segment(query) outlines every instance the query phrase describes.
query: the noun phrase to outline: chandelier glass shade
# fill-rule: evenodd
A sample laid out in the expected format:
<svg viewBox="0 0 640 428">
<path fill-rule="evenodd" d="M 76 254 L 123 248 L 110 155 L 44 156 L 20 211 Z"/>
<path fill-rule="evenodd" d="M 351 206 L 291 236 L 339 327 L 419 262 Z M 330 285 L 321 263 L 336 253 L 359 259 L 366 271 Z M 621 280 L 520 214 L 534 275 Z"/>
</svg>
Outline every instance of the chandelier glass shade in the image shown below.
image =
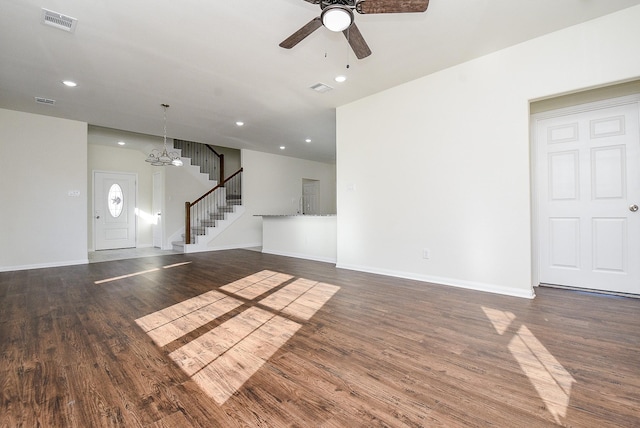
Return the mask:
<svg viewBox="0 0 640 428">
<path fill-rule="evenodd" d="M 169 165 L 178 166 L 182 166 L 183 162 L 177 152 L 169 152 L 167 146 L 166 117 L 166 112 L 169 105 L 167 104 L 161 104 L 164 110 L 164 114 L 163 121 L 164 119 L 163 136 L 163 150 L 153 149 L 145 161 L 150 163 L 154 166 L 164 166 Z"/>
<path fill-rule="evenodd" d="M 352 10 L 345 6 L 336 4 L 325 7 L 322 11 L 321 15 L 321 19 L 324 26 L 331 31 L 337 32 L 344 31 L 352 25 L 354 18 Z"/>
</svg>

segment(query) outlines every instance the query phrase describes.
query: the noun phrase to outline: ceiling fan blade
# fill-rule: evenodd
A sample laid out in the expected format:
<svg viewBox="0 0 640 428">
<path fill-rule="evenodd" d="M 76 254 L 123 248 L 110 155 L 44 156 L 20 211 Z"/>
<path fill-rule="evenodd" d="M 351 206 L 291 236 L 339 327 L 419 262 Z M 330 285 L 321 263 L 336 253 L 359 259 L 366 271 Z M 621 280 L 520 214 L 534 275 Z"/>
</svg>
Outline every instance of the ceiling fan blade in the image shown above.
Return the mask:
<svg viewBox="0 0 640 428">
<path fill-rule="evenodd" d="M 358 59 L 362 59 L 371 55 L 371 51 L 369 47 L 363 37 L 360 31 L 354 22 L 349 28 L 343 31 L 343 32 L 355 54 Z"/>
<path fill-rule="evenodd" d="M 430 0 L 364 0 L 357 4 L 356 10 L 362 14 L 398 13 L 414 13 L 426 11 Z"/>
<path fill-rule="evenodd" d="M 279 44 L 280 47 L 288 49 L 291 49 L 308 36 L 313 32 L 322 26 L 322 23 L 320 17 L 317 17 L 312 20 Z"/>
</svg>

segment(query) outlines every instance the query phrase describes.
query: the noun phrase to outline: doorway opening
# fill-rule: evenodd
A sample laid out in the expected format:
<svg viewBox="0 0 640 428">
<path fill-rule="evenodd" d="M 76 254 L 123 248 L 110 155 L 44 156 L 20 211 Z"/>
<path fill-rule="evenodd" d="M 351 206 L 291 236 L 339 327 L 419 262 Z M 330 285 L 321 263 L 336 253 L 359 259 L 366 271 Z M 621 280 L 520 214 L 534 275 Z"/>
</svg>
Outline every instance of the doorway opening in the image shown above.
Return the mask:
<svg viewBox="0 0 640 428">
<path fill-rule="evenodd" d="M 633 208 L 640 204 L 640 80 L 610 88 L 604 88 L 585 94 L 577 94 L 532 104 L 531 113 L 532 205 L 533 211 L 532 231 L 534 284 L 538 284 L 617 293 L 640 295 L 640 243 L 636 238 L 640 233 L 640 212 Z M 604 96 L 632 90 L 637 94 L 610 98 Z"/>
<path fill-rule="evenodd" d="M 302 183 L 301 214 L 308 215 L 319 214 L 319 204 L 320 184 L 320 180 L 308 179 L 303 178 Z"/>
</svg>

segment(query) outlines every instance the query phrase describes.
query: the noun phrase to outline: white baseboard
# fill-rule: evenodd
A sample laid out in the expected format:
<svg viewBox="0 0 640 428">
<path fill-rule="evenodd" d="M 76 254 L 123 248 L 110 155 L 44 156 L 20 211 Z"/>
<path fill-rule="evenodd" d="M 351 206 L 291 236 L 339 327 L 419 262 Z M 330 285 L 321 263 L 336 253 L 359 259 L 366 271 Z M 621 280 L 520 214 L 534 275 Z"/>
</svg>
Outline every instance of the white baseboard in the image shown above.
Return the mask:
<svg viewBox="0 0 640 428">
<path fill-rule="evenodd" d="M 532 299 L 536 296 L 532 286 L 529 290 L 518 289 L 506 287 L 497 285 L 451 278 L 439 277 L 417 274 L 408 272 L 396 271 L 367 267 L 369 266 L 363 266 L 344 264 L 337 264 L 337 268 L 370 273 L 418 281 L 467 289 L 522 298 Z"/>
<path fill-rule="evenodd" d="M 294 253 L 282 252 L 270 250 L 264 250 L 263 248 L 262 253 L 269 254 L 290 257 L 304 259 L 323 262 L 331 263 L 335 264 L 337 260 L 334 258 L 330 258 L 305 254 L 298 253 Z"/>
<path fill-rule="evenodd" d="M 262 245 L 261 241 L 256 243 L 240 244 L 229 245 L 227 246 L 205 247 L 201 247 L 201 248 L 185 246 L 185 254 L 190 253 L 208 252 L 213 251 L 218 251 L 238 249 L 252 248 L 261 246 Z"/>
<path fill-rule="evenodd" d="M 24 270 L 36 269 L 58 267 L 70 266 L 75 265 L 88 264 L 89 262 L 88 258 L 79 260 L 58 262 L 37 264 L 28 265 L 6 266 L 0 266 L 0 272 L 4 272 Z"/>
</svg>

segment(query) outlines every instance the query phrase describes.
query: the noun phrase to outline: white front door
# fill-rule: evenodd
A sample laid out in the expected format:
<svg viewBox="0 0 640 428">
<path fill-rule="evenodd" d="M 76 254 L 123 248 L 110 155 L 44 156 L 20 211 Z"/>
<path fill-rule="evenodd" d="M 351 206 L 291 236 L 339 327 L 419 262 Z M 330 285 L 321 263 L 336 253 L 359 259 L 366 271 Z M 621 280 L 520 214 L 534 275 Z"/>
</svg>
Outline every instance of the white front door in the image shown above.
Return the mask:
<svg viewBox="0 0 640 428">
<path fill-rule="evenodd" d="M 135 213 L 136 201 L 136 175 L 127 173 L 94 172 L 94 215 L 95 249 L 99 250 L 136 247 L 136 217 Z"/>
<path fill-rule="evenodd" d="M 636 294 L 640 294 L 640 213 L 636 207 L 640 202 L 640 112 L 638 98 L 627 98 L 599 103 L 537 115 L 533 119 L 537 157 L 536 162 L 536 185 L 538 196 L 539 273 L 541 283 Z"/>
</svg>

